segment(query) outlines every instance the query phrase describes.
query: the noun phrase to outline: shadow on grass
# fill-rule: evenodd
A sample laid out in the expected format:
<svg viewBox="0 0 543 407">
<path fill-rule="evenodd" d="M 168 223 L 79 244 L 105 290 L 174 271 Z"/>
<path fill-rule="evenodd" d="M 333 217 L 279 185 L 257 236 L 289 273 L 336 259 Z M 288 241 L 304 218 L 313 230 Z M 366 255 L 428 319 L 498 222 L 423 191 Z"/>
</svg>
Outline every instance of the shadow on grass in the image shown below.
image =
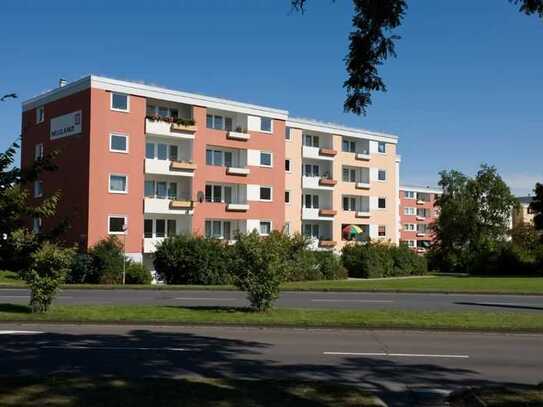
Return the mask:
<svg viewBox="0 0 543 407">
<path fill-rule="evenodd" d="M 17 304 L 3 303 L 1 304 L 0 305 L 0 313 L 4 313 L 23 314 L 29 314 L 31 313 L 31 309 L 29 306 Z"/>
<path fill-rule="evenodd" d="M 248 314 L 257 313 L 255 310 L 249 307 L 221 306 L 202 306 L 180 305 L 163 305 L 162 307 L 166 308 L 175 309 L 185 309 L 197 311 L 204 311 L 226 313 L 246 313 Z"/>
</svg>

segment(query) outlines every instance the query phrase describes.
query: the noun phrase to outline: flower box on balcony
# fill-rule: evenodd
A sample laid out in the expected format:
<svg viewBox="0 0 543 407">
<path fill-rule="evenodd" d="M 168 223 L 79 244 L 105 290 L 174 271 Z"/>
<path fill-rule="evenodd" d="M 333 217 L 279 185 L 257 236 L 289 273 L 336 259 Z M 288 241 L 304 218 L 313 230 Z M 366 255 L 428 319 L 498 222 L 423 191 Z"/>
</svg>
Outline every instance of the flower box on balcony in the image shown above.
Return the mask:
<svg viewBox="0 0 543 407">
<path fill-rule="evenodd" d="M 319 240 L 319 247 L 324 248 L 332 248 L 336 246 L 336 242 L 332 240 Z"/>
<path fill-rule="evenodd" d="M 362 153 L 356 153 L 355 158 L 355 159 L 365 161 L 369 161 L 370 159 L 370 154 Z"/>
<path fill-rule="evenodd" d="M 179 123 L 172 123 L 171 126 L 171 131 L 190 132 L 195 132 L 197 131 L 197 127 L 195 124 Z"/>
<path fill-rule="evenodd" d="M 368 211 L 357 211 L 355 216 L 358 218 L 366 218 L 370 217 L 370 212 Z"/>
<path fill-rule="evenodd" d="M 170 170 L 181 170 L 181 171 L 185 170 L 194 171 L 197 167 L 195 163 L 189 162 L 172 161 L 170 165 Z"/>
<path fill-rule="evenodd" d="M 337 182 L 336 180 L 325 178 L 320 178 L 319 181 L 319 185 L 324 186 L 335 186 Z"/>
<path fill-rule="evenodd" d="M 248 210 L 249 209 L 249 205 L 248 204 L 230 203 L 226 205 L 226 210 L 228 211 L 243 212 Z"/>
<path fill-rule="evenodd" d="M 250 135 L 247 133 L 235 131 L 228 131 L 227 136 L 228 139 L 246 141 L 250 139 Z"/>
<path fill-rule="evenodd" d="M 422 205 L 426 202 L 422 200 L 417 200 L 417 205 Z"/>
<path fill-rule="evenodd" d="M 336 155 L 337 153 L 337 151 L 333 149 L 324 148 L 320 148 L 319 153 L 319 155 L 327 156 L 332 157 Z"/>
<path fill-rule="evenodd" d="M 332 209 L 320 209 L 319 212 L 319 216 L 332 217 L 336 215 L 337 211 Z"/>
<path fill-rule="evenodd" d="M 420 221 L 424 221 L 426 219 L 424 218 L 426 217 L 422 216 L 417 215 L 416 218 L 416 220 Z"/>
<path fill-rule="evenodd" d="M 251 173 L 249 168 L 227 167 L 226 172 L 227 175 L 238 175 L 245 176 Z"/>
<path fill-rule="evenodd" d="M 192 209 L 193 205 L 193 201 L 191 200 L 171 200 L 170 203 L 170 209 Z"/>
<path fill-rule="evenodd" d="M 365 182 L 357 182 L 355 186 L 356 189 L 368 189 L 370 188 L 370 184 Z"/>
</svg>

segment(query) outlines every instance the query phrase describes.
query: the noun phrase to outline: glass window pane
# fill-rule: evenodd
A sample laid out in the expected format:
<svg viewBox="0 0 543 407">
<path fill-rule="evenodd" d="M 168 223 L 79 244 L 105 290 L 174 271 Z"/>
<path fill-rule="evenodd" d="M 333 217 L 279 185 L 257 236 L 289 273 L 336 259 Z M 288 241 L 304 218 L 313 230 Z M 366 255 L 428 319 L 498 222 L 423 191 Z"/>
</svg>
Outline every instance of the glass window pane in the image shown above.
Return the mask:
<svg viewBox="0 0 543 407">
<path fill-rule="evenodd" d="M 304 168 L 305 174 L 303 175 L 310 177 L 308 176 L 312 176 L 312 166 L 308 164 L 305 164 Z"/>
<path fill-rule="evenodd" d="M 206 202 L 212 202 L 212 186 L 210 185 L 206 185 L 205 188 L 205 198 Z"/>
<path fill-rule="evenodd" d="M 167 196 L 167 183 L 165 182 L 157 182 L 156 185 L 156 197 L 161 199 L 165 199 Z"/>
<path fill-rule="evenodd" d="M 205 236 L 206 238 L 210 238 L 211 236 L 211 221 L 206 220 L 205 223 Z"/>
<path fill-rule="evenodd" d="M 126 176 L 111 175 L 110 178 L 110 189 L 111 191 L 122 192 L 126 192 Z"/>
<path fill-rule="evenodd" d="M 319 147 L 320 143 L 320 139 L 319 136 L 314 136 L 313 139 L 313 147 Z"/>
<path fill-rule="evenodd" d="M 153 198 L 154 196 L 155 189 L 155 185 L 154 181 L 150 180 L 146 180 L 144 184 L 144 193 L 145 197 Z"/>
<path fill-rule="evenodd" d="M 232 130 L 232 118 L 226 117 L 225 120 L 225 130 L 230 131 Z"/>
<path fill-rule="evenodd" d="M 158 144 L 157 147 L 157 158 L 160 160 L 166 160 L 167 158 L 167 145 L 165 144 Z"/>
<path fill-rule="evenodd" d="M 343 197 L 343 209 L 344 211 L 348 211 L 349 209 L 349 198 L 347 197 Z"/>
<path fill-rule="evenodd" d="M 222 116 L 214 116 L 214 128 L 216 129 L 223 130 L 224 128 L 224 121 Z"/>
<path fill-rule="evenodd" d="M 285 191 L 285 203 L 290 203 L 290 191 Z"/>
<path fill-rule="evenodd" d="M 348 182 L 349 180 L 349 170 L 347 168 L 343 168 L 342 173 L 342 181 L 344 182 Z"/>
<path fill-rule="evenodd" d="M 231 231 L 231 222 L 225 221 L 223 224 L 224 232 L 223 230 L 223 235 L 225 240 L 232 240 Z"/>
<path fill-rule="evenodd" d="M 320 233 L 319 226 L 320 225 L 316 224 L 314 226 L 313 224 L 313 229 L 312 233 L 313 237 L 317 238 L 317 240 L 320 236 Z"/>
<path fill-rule="evenodd" d="M 171 219 L 167 220 L 167 234 L 169 237 L 177 235 L 176 234 L 176 220 L 174 219 Z"/>
<path fill-rule="evenodd" d="M 155 155 L 155 145 L 152 143 L 146 143 L 146 158 L 151 159 L 153 159 Z"/>
<path fill-rule="evenodd" d="M 147 238 L 152 238 L 153 236 L 153 223 L 152 219 L 145 219 L 144 222 L 144 237 Z"/>
<path fill-rule="evenodd" d="M 178 146 L 174 145 L 170 145 L 169 148 L 169 159 L 172 161 L 177 161 L 178 159 Z"/>
<path fill-rule="evenodd" d="M 221 238 L 221 221 L 213 221 L 213 237 L 219 238 L 220 236 Z"/>
<path fill-rule="evenodd" d="M 224 202 L 227 203 L 232 203 L 232 187 L 228 186 L 225 186 L 224 189 Z"/>
<path fill-rule="evenodd" d="M 213 187 L 213 202 L 221 202 L 222 200 L 222 190 L 221 186 L 216 185 L 214 186 Z"/>
<path fill-rule="evenodd" d="M 313 165 L 313 176 L 316 177 L 320 176 L 320 167 L 317 165 Z"/>
<path fill-rule="evenodd" d="M 351 169 L 350 172 L 350 181 L 352 182 L 356 182 L 356 171 L 353 169 Z"/>
<path fill-rule="evenodd" d="M 221 166 L 223 166 L 223 152 L 221 151 L 214 151 L 214 165 Z"/>
<path fill-rule="evenodd" d="M 232 152 L 224 152 L 224 166 L 228 167 L 232 167 Z"/>
<path fill-rule="evenodd" d="M 311 236 L 312 230 L 312 228 L 310 224 L 305 224 L 304 227 L 304 235 L 307 236 Z"/>
<path fill-rule="evenodd" d="M 378 152 L 381 153 L 385 153 L 386 151 L 386 143 L 384 142 L 379 142 L 378 145 Z"/>
<path fill-rule="evenodd" d="M 127 151 L 127 140 L 126 136 L 116 135 L 111 135 L 111 149 L 117 151 Z"/>
<path fill-rule="evenodd" d="M 213 150 L 206 149 L 206 164 L 209 165 L 213 165 Z"/>
<path fill-rule="evenodd" d="M 109 232 L 117 233 L 122 232 L 123 232 L 123 226 L 124 228 L 125 221 L 124 217 L 110 217 L 109 220 Z"/>
<path fill-rule="evenodd" d="M 318 209 L 319 207 L 319 196 L 317 195 L 313 195 L 313 207 L 314 209 Z"/>
<path fill-rule="evenodd" d="M 312 139 L 311 135 L 305 135 L 305 145 L 308 146 L 312 146 Z"/>
<path fill-rule="evenodd" d="M 386 208 L 386 199 L 384 198 L 379 198 L 378 201 L 378 208 L 382 209 Z"/>
<path fill-rule="evenodd" d="M 268 235 L 271 231 L 271 226 L 270 222 L 260 222 L 260 234 L 264 235 Z"/>
<path fill-rule="evenodd" d="M 208 114 L 206 117 L 206 127 L 209 128 L 213 128 L 213 116 Z"/>
<path fill-rule="evenodd" d="M 164 219 L 157 219 L 155 224 L 156 228 L 156 237 L 165 237 L 165 232 L 166 224 Z"/>
<path fill-rule="evenodd" d="M 123 110 L 127 110 L 128 108 L 128 96 L 123 94 L 113 93 L 112 96 L 112 107 L 115 109 Z"/>
<path fill-rule="evenodd" d="M 177 183 L 169 183 L 168 190 L 168 197 L 173 200 L 177 199 Z"/>
<path fill-rule="evenodd" d="M 272 122 L 270 118 L 266 118 L 262 117 L 261 120 L 261 131 L 271 132 L 272 128 Z"/>
<path fill-rule="evenodd" d="M 343 140 L 342 143 L 342 151 L 345 152 L 349 152 L 349 142 L 347 140 Z"/>
<path fill-rule="evenodd" d="M 260 164 L 263 165 L 267 166 L 271 166 L 271 154 L 269 153 L 261 152 L 260 157 Z"/>
<path fill-rule="evenodd" d="M 305 207 L 307 208 L 311 208 L 312 206 L 312 204 L 311 195 L 307 194 L 305 196 Z"/>
<path fill-rule="evenodd" d="M 167 107 L 159 106 L 158 111 L 158 113 L 161 118 L 165 118 L 169 116 L 169 109 Z"/>
<path fill-rule="evenodd" d="M 177 109 L 171 109 L 170 107 L 170 117 L 174 118 L 172 119 L 177 119 L 179 115 Z"/>
<path fill-rule="evenodd" d="M 149 116 L 153 116 L 155 114 L 156 108 L 154 105 L 147 105 L 146 110 L 146 114 Z"/>
<path fill-rule="evenodd" d="M 263 200 L 271 200 L 271 188 L 267 187 L 261 187 L 260 190 L 260 199 Z"/>
</svg>

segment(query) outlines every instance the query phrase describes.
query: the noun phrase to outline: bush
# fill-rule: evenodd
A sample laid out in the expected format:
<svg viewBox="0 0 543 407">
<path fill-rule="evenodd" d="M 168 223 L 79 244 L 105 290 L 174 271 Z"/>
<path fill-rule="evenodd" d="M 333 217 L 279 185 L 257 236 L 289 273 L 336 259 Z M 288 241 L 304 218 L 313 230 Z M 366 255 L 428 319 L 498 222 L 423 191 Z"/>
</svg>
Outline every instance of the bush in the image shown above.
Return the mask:
<svg viewBox="0 0 543 407">
<path fill-rule="evenodd" d="M 63 283 L 73 261 L 74 253 L 74 249 L 69 249 L 61 248 L 51 243 L 45 242 L 42 246 L 30 256 L 31 260 L 31 268 L 23 273 L 23 277 L 30 287 L 31 293 L 30 304 L 32 308 L 32 312 L 46 312 L 51 304 L 55 296 L 59 286 Z"/>
<path fill-rule="evenodd" d="M 230 248 L 220 241 L 213 239 L 207 239 L 198 236 L 182 235 L 167 238 L 159 244 L 155 253 L 154 265 L 157 273 L 167 284 L 206 284 L 211 285 L 232 283 L 230 272 Z"/>
<path fill-rule="evenodd" d="M 297 257 L 293 259 L 293 263 L 290 268 L 290 271 L 287 277 L 287 281 L 302 281 L 325 280 L 334 280 L 347 278 L 347 272 L 343 266 L 340 257 L 332 252 L 326 251 L 311 251 L 306 249 L 300 253 Z"/>
<path fill-rule="evenodd" d="M 361 244 L 354 244 L 345 246 L 342 251 L 342 262 L 350 277 L 365 278 L 378 278 L 398 276 L 421 275 L 427 273 L 427 264 L 426 259 L 418 255 L 405 246 L 396 246 L 382 242 L 371 241 Z"/>
<path fill-rule="evenodd" d="M 153 279 L 151 274 L 149 270 L 141 263 L 130 261 L 128 261 L 126 265 L 126 275 L 125 284 L 151 284 Z"/>
<path fill-rule="evenodd" d="M 470 274 L 479 275 L 543 275 L 543 269 L 542 264 L 538 259 L 541 248 L 537 248 L 533 251 L 511 242 L 504 242 L 495 249 L 491 250 L 481 250 L 474 254 L 469 270 Z"/>
<path fill-rule="evenodd" d="M 86 253 L 79 253 L 74 255 L 72 266 L 69 272 L 66 277 L 66 283 L 71 284 L 80 284 L 87 283 L 92 272 L 92 264 L 93 260 L 91 256 Z"/>
<path fill-rule="evenodd" d="M 281 233 L 273 231 L 267 238 L 261 238 L 254 230 L 251 234 L 239 235 L 237 240 L 233 247 L 232 260 L 234 282 L 238 288 L 247 292 L 249 301 L 254 309 L 258 311 L 265 311 L 271 308 L 273 301 L 277 299 L 280 289 L 280 285 L 292 270 L 291 246 L 286 243 L 291 240 Z"/>
<path fill-rule="evenodd" d="M 89 255 L 92 260 L 90 269 L 87 273 L 85 283 L 98 284 L 122 284 L 122 279 L 123 265 L 125 260 L 123 250 L 123 245 L 116 236 L 111 236 L 98 242 L 89 251 Z"/>
</svg>

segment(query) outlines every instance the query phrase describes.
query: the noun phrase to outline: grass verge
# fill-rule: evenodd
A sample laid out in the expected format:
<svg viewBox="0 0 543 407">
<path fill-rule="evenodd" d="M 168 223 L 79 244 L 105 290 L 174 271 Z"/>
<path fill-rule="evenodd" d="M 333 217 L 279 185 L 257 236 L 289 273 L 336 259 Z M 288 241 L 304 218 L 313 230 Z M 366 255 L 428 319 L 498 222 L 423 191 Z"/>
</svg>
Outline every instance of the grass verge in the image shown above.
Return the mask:
<svg viewBox="0 0 543 407">
<path fill-rule="evenodd" d="M 185 407 L 218 406 L 224 407 L 237 406 L 282 406 L 287 405 L 324 407 L 329 406 L 346 406 L 375 407 L 381 405 L 377 398 L 355 387 L 330 383 L 318 382 L 258 380 L 253 381 L 220 379 L 167 379 L 153 378 L 139 379 L 68 377 L 49 377 L 47 378 L 10 378 L 0 379 L 0 405 L 23 407 L 42 405 L 67 407 L 72 406 L 100 407 L 105 406 L 181 406 Z"/>
<path fill-rule="evenodd" d="M 244 308 L 216 307 L 188 307 L 147 305 L 143 306 L 125 305 L 56 305 L 46 314 L 32 314 L 28 306 L 9 304 L 0 304 L 0 321 L 87 323 L 166 324 L 205 325 L 281 326 L 288 327 L 328 327 L 353 328 L 433 329 L 452 330 L 543 332 L 543 314 L 537 313 L 482 312 L 476 311 L 448 312 L 433 312 L 382 310 L 363 310 L 293 309 L 276 309 L 263 313 L 253 312 Z"/>
<path fill-rule="evenodd" d="M 474 388 L 452 394 L 449 399 L 451 407 L 471 407 L 475 406 L 494 407 L 508 407 L 521 406 L 530 407 L 543 406 L 543 383 L 537 386 L 521 385 L 495 387 L 497 386 L 488 387 Z"/>
</svg>

